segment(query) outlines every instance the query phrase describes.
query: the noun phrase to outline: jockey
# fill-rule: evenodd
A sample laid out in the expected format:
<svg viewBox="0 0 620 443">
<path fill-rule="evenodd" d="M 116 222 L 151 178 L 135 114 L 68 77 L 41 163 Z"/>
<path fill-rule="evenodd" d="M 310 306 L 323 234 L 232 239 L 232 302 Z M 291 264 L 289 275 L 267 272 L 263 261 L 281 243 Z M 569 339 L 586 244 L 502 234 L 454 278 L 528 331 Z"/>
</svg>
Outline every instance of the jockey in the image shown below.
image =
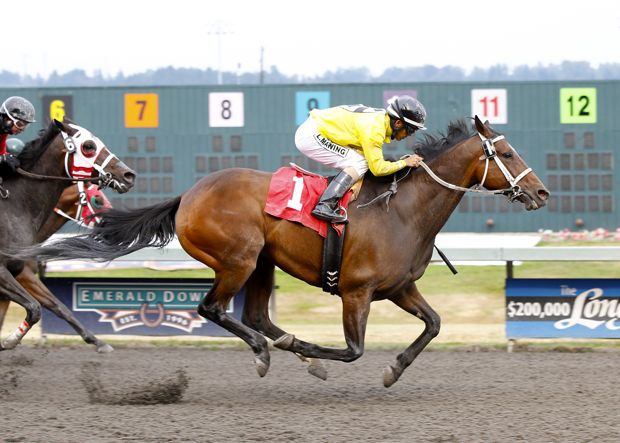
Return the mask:
<svg viewBox="0 0 620 443">
<path fill-rule="evenodd" d="M 29 124 L 34 122 L 35 110 L 32 104 L 24 98 L 17 96 L 13 96 L 6 99 L 0 107 L 0 165 L 5 164 L 13 171 L 19 167 L 19 160 L 7 151 L 7 138 L 11 135 L 19 134 L 24 131 Z"/>
<path fill-rule="evenodd" d="M 297 148 L 308 157 L 318 162 L 341 170 L 324 191 L 312 213 L 315 217 L 334 223 L 347 223 L 347 216 L 338 209 L 338 202 L 351 187 L 368 169 L 374 176 L 382 176 L 394 173 L 406 167 L 418 167 L 422 158 L 415 154 L 394 162 L 384 160 L 382 146 L 392 140 L 400 141 L 414 134 L 418 129 L 425 129 L 426 110 L 419 101 L 406 95 L 391 98 L 386 109 L 369 107 L 362 105 L 345 105 L 321 110 L 313 108 L 308 119 L 296 130 L 295 141 Z"/>
</svg>

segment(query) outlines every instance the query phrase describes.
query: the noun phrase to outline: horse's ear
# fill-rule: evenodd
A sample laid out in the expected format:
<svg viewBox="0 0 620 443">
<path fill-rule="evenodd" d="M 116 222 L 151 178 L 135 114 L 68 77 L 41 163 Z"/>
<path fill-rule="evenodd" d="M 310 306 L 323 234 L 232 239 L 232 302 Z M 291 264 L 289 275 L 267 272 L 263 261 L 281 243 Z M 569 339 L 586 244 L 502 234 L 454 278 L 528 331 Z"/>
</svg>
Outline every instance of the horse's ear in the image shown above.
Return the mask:
<svg viewBox="0 0 620 443">
<path fill-rule="evenodd" d="M 488 125 L 488 120 L 484 123 L 478 118 L 477 114 L 474 118 L 475 123 L 475 127 L 478 132 L 479 133 L 486 137 L 490 137 L 492 135 L 492 131 Z"/>
<path fill-rule="evenodd" d="M 54 124 L 59 130 L 64 132 L 71 136 L 76 132 L 77 132 L 75 129 L 70 126 L 65 124 L 65 123 L 60 121 L 54 118 L 53 122 Z"/>
<path fill-rule="evenodd" d="M 476 114 L 474 118 L 475 126 L 476 130 L 480 133 L 484 135 L 485 129 L 484 125 L 477 115 Z"/>
<path fill-rule="evenodd" d="M 54 118 L 52 121 L 57 128 L 61 130 L 64 130 L 64 125 L 58 120 Z"/>
</svg>

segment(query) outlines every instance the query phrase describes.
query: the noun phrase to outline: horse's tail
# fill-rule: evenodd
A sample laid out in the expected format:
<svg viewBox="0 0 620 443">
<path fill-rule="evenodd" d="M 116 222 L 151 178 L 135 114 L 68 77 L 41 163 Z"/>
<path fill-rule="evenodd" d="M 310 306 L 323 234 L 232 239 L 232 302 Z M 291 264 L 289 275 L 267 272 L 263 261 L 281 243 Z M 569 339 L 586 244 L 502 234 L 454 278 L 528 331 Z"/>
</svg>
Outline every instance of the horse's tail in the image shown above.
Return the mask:
<svg viewBox="0 0 620 443">
<path fill-rule="evenodd" d="M 28 257 L 36 257 L 40 260 L 46 260 L 89 259 L 99 261 L 108 261 L 146 247 L 164 247 L 174 239 L 175 233 L 175 216 L 181 200 L 179 196 L 161 203 L 145 207 L 133 209 L 110 209 L 98 214 L 102 221 L 87 234 L 67 238 L 45 245 L 36 245 L 32 247 L 20 250 L 18 254 L 10 254 L 14 258 L 24 259 Z"/>
</svg>

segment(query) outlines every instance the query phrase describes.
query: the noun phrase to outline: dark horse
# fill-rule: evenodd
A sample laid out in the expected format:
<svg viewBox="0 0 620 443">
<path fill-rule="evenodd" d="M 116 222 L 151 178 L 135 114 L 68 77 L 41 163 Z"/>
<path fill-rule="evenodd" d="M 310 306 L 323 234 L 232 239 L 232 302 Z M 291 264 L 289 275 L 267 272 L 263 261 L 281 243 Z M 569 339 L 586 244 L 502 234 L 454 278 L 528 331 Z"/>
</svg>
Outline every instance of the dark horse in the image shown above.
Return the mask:
<svg viewBox="0 0 620 443">
<path fill-rule="evenodd" d="M 321 285 L 322 237 L 299 224 L 275 218 L 264 212 L 271 174 L 247 169 L 224 170 L 205 177 L 184 194 L 160 204 L 133 210 L 111 210 L 103 214 L 102 222 L 89 235 L 65 240 L 56 245 L 34 248 L 29 252 L 53 258 L 94 258 L 109 260 L 147 246 L 164 246 L 176 235 L 187 253 L 214 270 L 216 275 L 213 287 L 197 308 L 200 314 L 243 339 L 255 353 L 255 364 L 260 377 L 268 371 L 270 359 L 266 337 L 275 340 L 275 346 L 308 358 L 330 359 L 350 362 L 362 356 L 367 319 L 372 301 L 387 299 L 424 322 L 425 328 L 422 334 L 384 370 L 384 386 L 391 386 L 439 331 L 441 319 L 422 297 L 415 283 L 423 274 L 431 258 L 436 236 L 463 196 L 465 189 L 481 183 L 489 190 L 498 190 L 523 203 L 529 211 L 544 206 L 549 194 L 543 184 L 505 139 L 475 117 L 475 133 L 471 135 L 463 122 L 451 125 L 445 138 L 429 137 L 417 151 L 426 159 L 435 179 L 423 168 L 400 171 L 393 179 L 398 181 L 399 191 L 389 202 L 389 212 L 383 203 L 361 207 L 383 193 L 390 184 L 384 179 L 366 178 L 358 199 L 349 210 L 350 222 L 345 240 L 339 288 L 343 307 L 343 323 L 346 349 L 325 347 L 299 340 L 272 324 L 268 314 L 268 303 L 274 280 L 274 266 L 314 286 Z M 241 322 L 227 314 L 226 309 L 231 299 L 245 284 L 246 299 Z"/>
<path fill-rule="evenodd" d="M 79 189 L 79 184 L 74 184 L 64 190 L 54 210 L 37 233 L 36 242 L 44 241 L 61 228 L 67 221 L 72 220 L 82 227 L 90 221 L 83 218 L 89 214 L 84 209 L 90 207 L 95 212 L 109 206 L 106 196 L 99 190 L 94 190 L 86 185 L 86 191 Z M 25 265 L 20 273 L 14 276 L 18 283 L 30 293 L 40 304 L 71 325 L 86 343 L 95 345 L 97 352 L 104 353 L 113 351 L 112 347 L 96 336 L 79 322 L 70 309 L 57 299 L 54 295 L 42 282 L 36 275 L 39 269 L 36 260 L 29 260 Z M 0 332 L 9 306 L 9 300 L 0 300 Z M 93 222 L 99 222 L 95 216 Z"/>
<path fill-rule="evenodd" d="M 106 148 L 103 143 L 86 129 L 73 124 L 54 121 L 38 139 L 28 143 L 19 156 L 22 165 L 18 175 L 12 175 L 4 179 L 3 189 L 8 192 L 8 198 L 0 199 L 0 249 L 3 253 L 0 257 L 0 299 L 12 301 L 22 306 L 26 311 L 26 318 L 20 326 L 0 343 L 0 350 L 14 348 L 31 327 L 39 321 L 41 313 L 41 305 L 16 281 L 15 276 L 23 271 L 24 261 L 7 257 L 4 252 L 36 244 L 40 230 L 52 212 L 64 189 L 72 184 L 74 180 L 95 178 L 104 186 L 109 186 L 120 193 L 126 192 L 134 185 L 135 173 Z"/>
</svg>

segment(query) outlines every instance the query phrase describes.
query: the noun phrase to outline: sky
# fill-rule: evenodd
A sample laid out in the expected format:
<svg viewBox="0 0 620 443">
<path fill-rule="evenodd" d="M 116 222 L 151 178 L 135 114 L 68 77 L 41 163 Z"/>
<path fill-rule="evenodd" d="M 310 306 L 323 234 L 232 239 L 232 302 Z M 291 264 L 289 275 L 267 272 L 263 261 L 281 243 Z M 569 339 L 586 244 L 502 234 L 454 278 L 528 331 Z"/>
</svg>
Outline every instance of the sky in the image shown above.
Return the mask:
<svg viewBox="0 0 620 443">
<path fill-rule="evenodd" d="M 390 67 L 440 66 L 457 65 L 469 72 L 474 67 L 486 68 L 498 64 L 510 66 L 556 64 L 565 60 L 589 62 L 595 67 L 602 63 L 620 63 L 620 3 L 616 0 L 472 0 L 401 0 L 396 2 L 360 0 L 215 0 L 122 0 L 31 0 L 10 11 L 22 10 L 20 16 L 4 17 L 5 52 L 0 61 L 0 69 L 45 78 L 54 71 L 61 74 L 74 69 L 82 69 L 90 75 L 100 71 L 104 76 L 127 75 L 168 66 L 243 72 L 259 72 L 262 52 L 264 70 L 276 66 L 283 74 L 310 77 L 332 70 L 366 67 L 375 77 Z"/>
</svg>

